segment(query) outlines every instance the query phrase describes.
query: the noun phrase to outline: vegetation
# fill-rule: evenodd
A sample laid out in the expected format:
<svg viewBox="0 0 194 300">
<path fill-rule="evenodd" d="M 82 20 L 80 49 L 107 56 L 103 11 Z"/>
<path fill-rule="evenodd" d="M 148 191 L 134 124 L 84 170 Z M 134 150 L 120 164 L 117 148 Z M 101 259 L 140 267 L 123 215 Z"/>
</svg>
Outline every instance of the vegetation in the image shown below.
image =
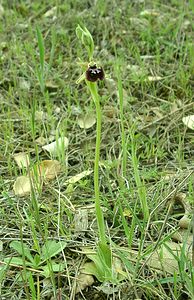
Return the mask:
<svg viewBox="0 0 194 300">
<path fill-rule="evenodd" d="M 193 181 L 193 118 L 188 125 L 183 118 L 193 114 L 194 48 L 193 44 L 194 4 L 193 0 L 150 1 L 114 1 L 59 0 L 41 1 L 3 1 L 0 5 L 0 142 L 0 193 L 1 231 L 0 238 L 0 299 L 68 299 L 72 300 L 91 299 L 165 299 L 194 299 L 194 250 L 192 246 L 192 217 L 194 190 Z M 85 73 L 89 67 L 98 68 L 102 77 L 94 82 L 86 80 Z"/>
</svg>

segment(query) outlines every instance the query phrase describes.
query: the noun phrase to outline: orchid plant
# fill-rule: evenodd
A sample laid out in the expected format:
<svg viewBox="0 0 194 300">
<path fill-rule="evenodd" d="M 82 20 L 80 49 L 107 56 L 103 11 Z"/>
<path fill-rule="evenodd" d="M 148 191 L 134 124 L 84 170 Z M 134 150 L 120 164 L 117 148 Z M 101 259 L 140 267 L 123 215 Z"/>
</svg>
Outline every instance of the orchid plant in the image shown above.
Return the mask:
<svg viewBox="0 0 194 300">
<path fill-rule="evenodd" d="M 97 121 L 96 128 L 96 145 L 95 152 L 94 175 L 95 204 L 95 209 L 98 227 L 99 237 L 99 241 L 98 245 L 97 250 L 98 263 L 96 263 L 96 257 L 94 256 L 90 257 L 93 261 L 94 264 L 92 269 L 94 275 L 98 274 L 100 269 L 100 271 L 104 270 L 103 281 L 110 280 L 112 272 L 112 254 L 110 248 L 107 243 L 105 228 L 105 224 L 103 212 L 100 202 L 99 177 L 99 163 L 100 155 L 101 133 L 101 115 L 100 96 L 98 92 L 98 81 L 105 79 L 105 74 L 103 68 L 93 61 L 94 43 L 92 36 L 86 27 L 82 27 L 78 24 L 76 31 L 77 36 L 82 43 L 86 49 L 88 53 L 88 64 L 80 63 L 85 71 L 77 81 L 78 85 L 81 81 L 85 80 L 90 93 L 95 104 L 96 110 L 96 117 Z"/>
</svg>

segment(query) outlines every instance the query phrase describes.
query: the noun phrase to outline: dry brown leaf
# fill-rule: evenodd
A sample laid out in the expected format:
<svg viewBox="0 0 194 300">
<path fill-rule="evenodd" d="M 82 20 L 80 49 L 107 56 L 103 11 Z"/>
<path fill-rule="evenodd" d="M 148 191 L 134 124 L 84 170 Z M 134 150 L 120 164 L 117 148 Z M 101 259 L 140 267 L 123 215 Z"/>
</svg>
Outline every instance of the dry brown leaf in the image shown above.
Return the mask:
<svg viewBox="0 0 194 300">
<path fill-rule="evenodd" d="M 178 193 L 177 194 L 175 197 L 175 204 L 178 203 L 180 203 L 184 209 L 185 211 L 185 213 L 190 213 L 192 211 L 190 203 L 187 198 L 187 195 L 184 193 L 180 193 L 182 192 Z"/>
<path fill-rule="evenodd" d="M 23 167 L 27 168 L 28 167 L 30 163 L 29 156 L 28 154 L 24 152 L 19 152 L 21 153 L 14 154 L 14 159 L 16 162 L 19 168 L 22 169 Z"/>
<path fill-rule="evenodd" d="M 36 111 L 35 114 L 35 120 L 37 121 L 41 121 L 45 119 L 46 117 L 46 116 L 45 112 L 41 111 Z"/>
<path fill-rule="evenodd" d="M 178 244 L 174 242 L 169 241 L 164 244 L 156 251 L 153 254 L 149 260 L 147 264 L 148 265 L 152 268 L 156 269 L 158 271 L 164 271 L 170 274 L 174 274 L 175 270 L 177 273 L 179 270 L 178 262 L 174 256 L 179 256 L 180 258 L 181 250 L 183 244 Z M 187 257 L 191 258 L 191 247 L 188 246 L 186 250 L 185 254 Z"/>
<path fill-rule="evenodd" d="M 76 294 L 80 292 L 86 288 L 86 287 L 90 286 L 94 283 L 94 279 L 92 275 L 80 273 L 78 276 L 78 280 L 76 286 L 76 290 L 75 292 Z"/>
<path fill-rule="evenodd" d="M 3 242 L 4 241 L 0 240 L 0 252 L 4 251 L 3 250 Z"/>
<path fill-rule="evenodd" d="M 188 229 L 189 228 L 191 223 L 191 219 L 186 215 L 185 215 L 179 220 L 179 224 L 180 228 Z"/>
<path fill-rule="evenodd" d="M 141 11 L 140 16 L 149 16 L 147 17 L 152 16 L 157 17 L 161 14 L 159 12 L 153 9 L 145 9 L 147 10 Z"/>
<path fill-rule="evenodd" d="M 118 109 L 114 106 L 106 105 L 108 106 L 104 106 L 103 111 L 103 115 L 104 115 L 109 118 L 112 119 L 114 119 L 118 113 Z"/>
<path fill-rule="evenodd" d="M 46 81 L 45 86 L 46 87 L 48 91 L 52 92 L 56 91 L 59 87 L 59 85 L 58 85 L 52 81 Z"/>
<path fill-rule="evenodd" d="M 30 193 L 31 189 L 31 185 L 30 178 L 27 176 L 19 176 L 14 183 L 13 189 L 15 194 L 16 195 L 20 196 L 24 196 Z"/>
<path fill-rule="evenodd" d="M 75 213 L 74 217 L 75 229 L 76 233 L 79 233 L 87 230 L 88 226 L 88 213 L 87 209 L 80 209 Z"/>
<path fill-rule="evenodd" d="M 106 78 L 105 81 L 106 86 L 108 89 L 110 94 L 115 93 L 117 90 L 117 84 L 114 80 L 110 78 Z"/>
<path fill-rule="evenodd" d="M 68 146 L 69 142 L 68 138 L 66 137 L 61 137 L 56 140 L 58 141 L 55 141 L 47 145 L 44 145 L 42 148 L 42 149 L 47 151 L 51 154 L 56 156 L 56 155 L 62 151 L 66 150 Z"/>
<path fill-rule="evenodd" d="M 186 243 L 189 247 L 192 243 L 193 239 L 193 235 L 190 233 L 188 233 L 188 230 L 183 229 L 179 229 L 179 230 L 175 232 L 172 236 L 173 241 L 181 243 L 186 242 Z"/>
<path fill-rule="evenodd" d="M 47 11 L 46 12 L 44 15 L 44 17 L 48 18 L 51 17 L 55 16 L 57 12 L 57 7 L 55 6 L 53 7 Z"/>
<path fill-rule="evenodd" d="M 148 78 L 148 81 L 153 82 L 154 82 L 158 81 L 162 79 L 162 77 L 158 76 L 148 76 L 147 80 Z"/>
<path fill-rule="evenodd" d="M 84 129 L 88 129 L 92 127 L 96 122 L 96 118 L 94 114 L 87 114 L 84 116 L 80 116 L 77 120 L 77 122 L 80 128 Z"/>
<path fill-rule="evenodd" d="M 39 137 L 35 140 L 38 145 L 42 146 L 46 144 L 47 140 L 43 137 Z"/>
<path fill-rule="evenodd" d="M 189 128 L 193 130 L 194 130 L 194 115 L 190 115 L 190 116 L 183 117 L 182 120 L 185 125 Z"/>
<path fill-rule="evenodd" d="M 20 78 L 19 81 L 19 88 L 23 90 L 29 91 L 30 89 L 30 82 L 24 79 L 25 78 Z"/>
<path fill-rule="evenodd" d="M 73 176 L 66 181 L 65 180 L 65 184 L 74 184 L 79 181 L 83 178 L 89 175 L 94 171 L 90 170 L 87 170 L 85 171 L 84 171 L 74 176 Z"/>
<path fill-rule="evenodd" d="M 131 25 L 132 25 L 137 28 L 135 29 L 137 30 L 141 30 L 149 26 L 149 24 L 148 19 L 147 21 L 144 17 L 144 19 L 135 17 L 130 17 L 132 18 L 129 18 Z"/>
<path fill-rule="evenodd" d="M 172 113 L 177 111 L 178 109 L 178 105 L 176 101 L 174 101 L 171 105 L 171 111 L 170 109 L 171 113 Z"/>
<path fill-rule="evenodd" d="M 4 13 L 5 12 L 3 7 L 1 3 L 0 6 L 0 18 L 3 17 Z"/>
<path fill-rule="evenodd" d="M 51 180 L 49 179 L 54 179 L 60 173 L 61 169 L 61 165 L 59 161 L 55 160 L 44 160 L 36 165 L 35 170 L 36 170 L 39 177 L 44 180 L 44 179 Z"/>
</svg>

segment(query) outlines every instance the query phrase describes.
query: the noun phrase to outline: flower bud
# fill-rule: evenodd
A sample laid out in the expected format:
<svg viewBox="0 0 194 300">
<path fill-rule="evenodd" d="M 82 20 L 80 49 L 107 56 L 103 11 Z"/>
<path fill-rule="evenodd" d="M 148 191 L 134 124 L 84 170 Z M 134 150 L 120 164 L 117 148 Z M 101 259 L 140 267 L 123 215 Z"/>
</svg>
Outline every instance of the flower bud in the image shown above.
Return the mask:
<svg viewBox="0 0 194 300">
<path fill-rule="evenodd" d="M 92 36 L 86 27 L 81 27 L 79 24 L 76 29 L 76 33 L 78 38 L 80 39 L 82 43 L 85 47 L 88 52 L 89 60 L 91 60 L 93 55 L 94 49 L 94 42 Z"/>
</svg>

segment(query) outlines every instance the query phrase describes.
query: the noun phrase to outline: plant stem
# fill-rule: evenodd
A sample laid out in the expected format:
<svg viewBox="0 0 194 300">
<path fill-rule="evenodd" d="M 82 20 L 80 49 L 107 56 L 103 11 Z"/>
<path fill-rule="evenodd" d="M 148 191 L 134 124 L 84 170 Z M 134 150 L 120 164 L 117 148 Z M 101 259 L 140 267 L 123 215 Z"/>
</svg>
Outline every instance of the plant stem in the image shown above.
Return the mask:
<svg viewBox="0 0 194 300">
<path fill-rule="evenodd" d="M 127 160 L 127 144 L 125 132 L 124 123 L 124 115 L 123 98 L 123 89 L 121 77 L 120 68 L 119 62 L 117 62 L 116 69 L 117 78 L 118 82 L 118 87 L 119 103 L 120 113 L 121 127 L 121 131 L 122 149 L 122 176 L 125 180 L 126 176 Z"/>
<path fill-rule="evenodd" d="M 100 99 L 97 88 L 97 83 L 95 82 L 91 82 L 87 81 L 87 85 L 91 93 L 93 99 L 95 103 L 96 109 L 97 126 L 96 127 L 96 145 L 95 154 L 94 175 L 94 180 L 95 200 L 95 208 L 98 226 L 100 242 L 106 244 L 105 226 L 103 212 L 100 205 L 100 201 L 99 182 L 99 163 L 100 153 L 101 133 L 101 114 Z"/>
</svg>

